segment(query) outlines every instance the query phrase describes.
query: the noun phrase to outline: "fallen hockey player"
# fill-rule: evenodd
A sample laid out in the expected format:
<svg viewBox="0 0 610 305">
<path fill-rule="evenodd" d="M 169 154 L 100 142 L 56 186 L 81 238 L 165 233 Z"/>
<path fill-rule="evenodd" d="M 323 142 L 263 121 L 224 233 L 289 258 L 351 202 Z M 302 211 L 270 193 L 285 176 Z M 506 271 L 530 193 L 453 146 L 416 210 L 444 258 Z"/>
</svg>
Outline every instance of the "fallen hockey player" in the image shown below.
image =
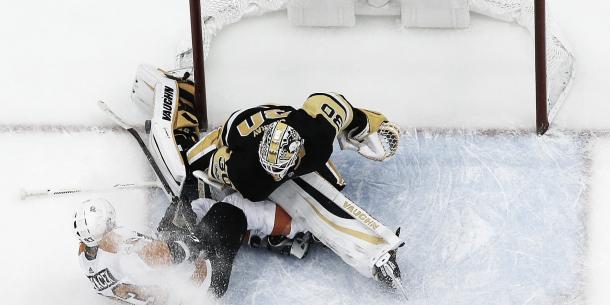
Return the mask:
<svg viewBox="0 0 610 305">
<path fill-rule="evenodd" d="M 392 288 L 400 285 L 400 271 L 396 263 L 396 249 L 403 244 L 396 235 L 340 193 L 345 182 L 329 160 L 333 150 L 333 141 L 338 138 L 341 148 L 355 150 L 367 158 L 380 161 L 387 159 L 395 153 L 399 136 L 398 128 L 392 124 L 381 114 L 367 110 L 355 108 L 340 94 L 322 93 L 311 95 L 300 110 L 289 106 L 265 105 L 234 112 L 221 127 L 208 133 L 194 145 L 196 118 L 183 107 L 193 101 L 192 87 L 187 80 L 177 78 L 148 66 L 140 66 L 131 98 L 151 112 L 149 149 L 154 150 L 155 161 L 171 181 L 176 192 L 184 194 L 192 188 L 191 173 L 207 185 L 235 190 L 251 201 L 271 200 L 280 206 L 293 218 L 364 276 L 374 278 Z M 192 127 L 180 128 L 186 116 Z M 184 130 L 191 130 L 189 137 L 184 137 Z"/>
<path fill-rule="evenodd" d="M 267 202 L 261 205 L 253 205 L 236 193 L 225 198 L 229 202 L 216 202 L 210 199 L 198 199 L 191 204 L 198 220 L 193 235 L 173 234 L 165 240 L 158 240 L 115 225 L 115 209 L 109 202 L 103 199 L 96 199 L 83 202 L 76 211 L 74 218 L 74 231 L 80 241 L 79 256 L 81 268 L 92 284 L 97 293 L 133 304 L 184 304 L 184 295 L 179 295 L 186 289 L 168 289 L 167 282 L 168 266 L 181 271 L 190 275 L 190 283 L 204 292 L 198 296 L 210 295 L 218 298 L 223 296 L 228 287 L 233 261 L 238 250 L 244 241 L 255 247 L 264 247 L 283 254 L 290 254 L 302 258 L 307 252 L 309 245 L 309 237 L 299 232 L 297 226 L 288 218 L 268 216 L 275 211 L 274 204 Z M 268 236 L 272 234 L 296 237 L 294 241 L 280 236 Z M 258 237 L 257 244 L 251 242 Z"/>
</svg>

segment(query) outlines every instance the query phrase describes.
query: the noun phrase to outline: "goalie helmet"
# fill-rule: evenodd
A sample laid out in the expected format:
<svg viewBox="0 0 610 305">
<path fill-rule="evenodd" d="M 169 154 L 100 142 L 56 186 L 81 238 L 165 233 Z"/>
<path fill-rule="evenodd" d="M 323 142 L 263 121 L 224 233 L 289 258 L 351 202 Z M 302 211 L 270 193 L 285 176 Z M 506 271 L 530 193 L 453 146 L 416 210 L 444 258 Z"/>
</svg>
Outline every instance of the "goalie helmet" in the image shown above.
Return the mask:
<svg viewBox="0 0 610 305">
<path fill-rule="evenodd" d="M 277 180 L 281 180 L 291 168 L 295 165 L 303 146 L 304 141 L 296 130 L 281 121 L 276 121 L 264 127 L 264 132 L 262 140 L 259 146 L 259 159 L 262 166 L 265 170 Z"/>
<path fill-rule="evenodd" d="M 106 233 L 110 232 L 115 226 L 115 209 L 106 199 L 92 199 L 81 203 L 74 216 L 74 232 L 79 240 L 89 247 L 97 246 Z"/>
</svg>

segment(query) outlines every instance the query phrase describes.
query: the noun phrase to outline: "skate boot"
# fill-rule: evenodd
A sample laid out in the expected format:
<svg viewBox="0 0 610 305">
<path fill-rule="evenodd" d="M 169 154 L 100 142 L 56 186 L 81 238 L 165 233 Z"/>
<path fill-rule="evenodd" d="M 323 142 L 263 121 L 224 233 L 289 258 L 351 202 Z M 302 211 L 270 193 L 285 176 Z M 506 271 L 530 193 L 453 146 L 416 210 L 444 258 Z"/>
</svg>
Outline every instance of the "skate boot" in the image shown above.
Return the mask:
<svg viewBox="0 0 610 305">
<path fill-rule="evenodd" d="M 312 239 L 312 235 L 309 231 L 305 233 L 297 233 L 293 239 L 288 238 L 284 236 L 266 236 L 262 238 L 258 236 L 254 235 L 250 237 L 249 245 L 255 248 L 265 248 L 271 251 L 284 255 L 291 255 L 299 259 L 304 258 L 308 252 Z"/>
<path fill-rule="evenodd" d="M 401 273 L 397 263 L 396 262 L 396 250 L 391 250 L 383 256 L 375 263 L 374 270 L 374 278 L 388 288 L 395 290 L 402 287 L 398 287 L 401 283 Z"/>
</svg>

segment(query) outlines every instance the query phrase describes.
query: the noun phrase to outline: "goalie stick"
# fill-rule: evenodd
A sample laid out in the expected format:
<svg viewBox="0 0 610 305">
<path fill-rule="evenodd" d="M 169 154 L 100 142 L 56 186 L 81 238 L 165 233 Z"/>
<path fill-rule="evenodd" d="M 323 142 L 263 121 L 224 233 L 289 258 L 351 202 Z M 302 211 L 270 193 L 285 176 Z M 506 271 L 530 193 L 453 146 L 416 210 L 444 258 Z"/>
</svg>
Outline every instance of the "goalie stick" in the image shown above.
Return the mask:
<svg viewBox="0 0 610 305">
<path fill-rule="evenodd" d="M 182 227 L 178 223 L 183 224 L 190 232 L 194 232 L 190 223 L 185 219 L 180 220 L 178 217 L 181 212 L 182 201 L 178 195 L 174 193 L 158 166 L 155 162 L 153 156 L 140 135 L 135 128 L 124 121 L 106 105 L 106 103 L 100 100 L 98 103 L 99 108 L 103 111 L 114 121 L 120 126 L 130 133 L 137 142 L 143 152 L 146 156 L 149 163 L 167 194 L 169 194 L 171 198 L 171 205 L 178 205 L 174 216 L 171 222 L 175 225 Z"/>
<path fill-rule="evenodd" d="M 138 183 L 116 184 L 111 186 L 98 188 L 78 188 L 80 187 L 68 188 L 48 189 L 30 190 L 22 189 L 20 193 L 20 199 L 23 200 L 34 197 L 53 197 L 77 194 L 84 193 L 90 193 L 107 192 L 117 190 L 133 189 L 152 188 L 158 188 L 163 187 L 156 181 L 150 181 L 148 182 Z"/>
<path fill-rule="evenodd" d="M 116 114 L 102 101 L 98 101 L 98 105 L 101 110 L 105 112 L 108 116 L 120 126 L 131 134 L 137 142 L 143 152 L 146 156 L 148 161 L 164 189 L 172 198 L 172 202 L 177 201 L 179 196 L 176 196 L 162 174 L 161 171 L 155 162 L 148 148 L 139 134 L 135 129 L 135 128 L 124 121 Z"/>
</svg>

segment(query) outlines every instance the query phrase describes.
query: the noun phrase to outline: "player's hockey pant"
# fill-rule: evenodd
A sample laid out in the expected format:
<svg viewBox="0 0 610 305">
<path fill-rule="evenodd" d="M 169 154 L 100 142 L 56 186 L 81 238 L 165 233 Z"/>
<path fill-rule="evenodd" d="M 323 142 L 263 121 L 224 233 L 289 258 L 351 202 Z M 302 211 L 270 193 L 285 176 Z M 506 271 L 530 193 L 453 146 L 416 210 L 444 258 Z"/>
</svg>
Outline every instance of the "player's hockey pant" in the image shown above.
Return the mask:
<svg viewBox="0 0 610 305">
<path fill-rule="evenodd" d="M 318 174 L 314 172 L 285 182 L 271 194 L 270 199 L 282 207 L 292 217 L 305 224 L 306 228 L 346 262 L 360 273 L 369 278 L 373 276 L 373 267 L 376 261 L 385 253 L 393 249 L 390 245 L 361 222 L 353 218 L 338 205 L 345 203 L 340 202 L 336 203 L 330 200 L 337 191 L 332 185 Z"/>
<path fill-rule="evenodd" d="M 227 290 L 232 269 L 234 259 L 242 243 L 242 240 L 247 228 L 247 221 L 243 211 L 232 205 L 222 202 L 217 202 L 209 211 L 198 225 L 195 231 L 195 235 L 200 239 L 202 248 L 210 262 L 212 268 L 211 277 L 210 292 L 217 297 L 221 297 Z"/>
</svg>

